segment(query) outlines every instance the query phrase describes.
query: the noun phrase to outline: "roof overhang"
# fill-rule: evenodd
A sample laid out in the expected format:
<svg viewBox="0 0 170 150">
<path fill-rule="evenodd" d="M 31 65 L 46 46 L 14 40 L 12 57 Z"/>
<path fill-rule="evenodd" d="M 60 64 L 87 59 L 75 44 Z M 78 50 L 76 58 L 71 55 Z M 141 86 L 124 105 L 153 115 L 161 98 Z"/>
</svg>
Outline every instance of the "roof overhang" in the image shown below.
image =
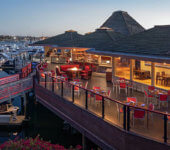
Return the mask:
<svg viewBox="0 0 170 150">
<path fill-rule="evenodd" d="M 91 50 L 85 51 L 88 53 L 100 55 L 111 56 L 119 57 L 123 57 L 131 59 L 137 59 L 147 61 L 157 62 L 164 63 L 170 63 L 170 58 L 166 57 L 159 56 L 145 55 L 140 55 L 129 53 L 114 52 L 102 51 L 98 51 L 93 49 Z"/>
</svg>

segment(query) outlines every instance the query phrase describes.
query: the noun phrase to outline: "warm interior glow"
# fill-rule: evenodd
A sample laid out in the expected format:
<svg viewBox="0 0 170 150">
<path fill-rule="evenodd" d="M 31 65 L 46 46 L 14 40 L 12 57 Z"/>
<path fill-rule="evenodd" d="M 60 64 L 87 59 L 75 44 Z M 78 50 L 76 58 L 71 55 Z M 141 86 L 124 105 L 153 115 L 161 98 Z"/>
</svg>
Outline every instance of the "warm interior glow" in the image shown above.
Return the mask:
<svg viewBox="0 0 170 150">
<path fill-rule="evenodd" d="M 78 70 L 77 67 L 75 67 L 70 70 L 76 70 L 74 71 Z"/>
</svg>

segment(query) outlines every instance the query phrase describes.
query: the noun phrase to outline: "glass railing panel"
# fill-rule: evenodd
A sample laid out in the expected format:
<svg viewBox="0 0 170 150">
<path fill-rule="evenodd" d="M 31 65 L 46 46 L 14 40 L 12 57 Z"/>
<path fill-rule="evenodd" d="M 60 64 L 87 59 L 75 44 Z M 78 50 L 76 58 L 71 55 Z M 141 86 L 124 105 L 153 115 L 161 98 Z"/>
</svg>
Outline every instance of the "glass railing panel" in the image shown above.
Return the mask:
<svg viewBox="0 0 170 150">
<path fill-rule="evenodd" d="M 69 82 L 63 82 L 63 98 L 64 98 L 69 101 L 72 101 L 72 86 L 73 85 L 69 84 Z"/>
<path fill-rule="evenodd" d="M 86 90 L 83 89 L 77 86 L 74 86 L 74 103 L 84 108 L 85 108 L 86 94 Z"/>
<path fill-rule="evenodd" d="M 130 108 L 130 131 L 132 131 L 140 135 L 142 135 L 159 141 L 162 142 L 164 141 L 163 136 L 164 138 L 164 116 L 161 114 L 156 113 L 147 111 L 142 109 Z"/>
<path fill-rule="evenodd" d="M 60 96 L 61 96 L 61 89 L 62 85 L 61 80 L 60 80 L 56 78 L 55 77 L 54 88 L 54 93 Z"/>
<path fill-rule="evenodd" d="M 116 101 L 113 101 L 109 99 L 105 98 L 104 101 L 104 114 L 105 118 L 104 119 L 112 123 L 121 127 L 123 127 L 123 105 L 120 104 L 115 102 Z"/>
<path fill-rule="evenodd" d="M 52 77 L 48 75 L 47 74 L 46 83 L 46 89 L 50 90 L 51 92 L 52 90 Z"/>
<path fill-rule="evenodd" d="M 88 91 L 88 110 L 95 114 L 96 114 L 96 115 L 101 117 L 102 115 L 102 97 L 97 94 L 96 94 L 92 92 Z"/>
</svg>

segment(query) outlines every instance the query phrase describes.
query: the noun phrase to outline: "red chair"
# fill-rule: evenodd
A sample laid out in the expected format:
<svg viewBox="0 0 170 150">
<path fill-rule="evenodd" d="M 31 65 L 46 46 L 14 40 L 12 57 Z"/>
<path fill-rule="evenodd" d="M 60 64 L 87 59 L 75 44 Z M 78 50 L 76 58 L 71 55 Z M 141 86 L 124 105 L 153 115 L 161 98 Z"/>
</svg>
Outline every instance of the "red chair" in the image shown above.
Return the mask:
<svg viewBox="0 0 170 150">
<path fill-rule="evenodd" d="M 110 97 L 111 94 L 111 90 L 108 90 L 107 95 L 107 97 Z"/>
<path fill-rule="evenodd" d="M 168 95 L 162 94 L 160 94 L 159 97 L 159 102 L 158 100 L 159 106 L 159 110 L 160 108 L 160 104 L 163 103 L 167 103 L 167 109 L 168 107 Z"/>
<path fill-rule="evenodd" d="M 100 90 L 102 88 L 94 86 L 93 89 L 94 90 Z"/>
<path fill-rule="evenodd" d="M 137 101 L 136 97 L 127 97 L 127 102 L 131 102 L 136 103 Z"/>
<path fill-rule="evenodd" d="M 96 95 L 95 96 L 95 102 L 97 105 L 102 103 L 102 96 Z"/>
<path fill-rule="evenodd" d="M 145 111 L 140 109 L 136 109 L 134 110 L 133 119 L 133 127 L 135 124 L 135 119 L 139 119 L 144 121 L 145 117 Z M 145 124 L 144 123 L 144 125 L 145 125 Z"/>
<path fill-rule="evenodd" d="M 148 107 L 148 108 L 150 111 L 154 111 L 155 107 L 154 108 L 154 104 L 150 103 Z M 152 112 L 148 112 L 148 115 L 152 117 L 152 122 L 153 120 L 153 113 Z"/>
<path fill-rule="evenodd" d="M 125 81 L 125 78 L 119 78 L 120 81 Z"/>
<path fill-rule="evenodd" d="M 123 89 L 124 89 L 126 94 L 127 94 L 127 87 L 125 82 L 120 82 L 119 85 L 119 93 L 120 95 L 120 90 Z"/>
<path fill-rule="evenodd" d="M 154 104 L 150 103 L 148 109 L 152 111 L 154 110 Z"/>
<path fill-rule="evenodd" d="M 61 75 L 65 74 L 65 72 L 61 72 L 57 66 L 56 69 L 56 74 L 57 76 L 61 76 Z"/>
<path fill-rule="evenodd" d="M 147 99 L 147 105 L 149 101 L 152 101 L 153 95 L 149 94 L 148 94 L 146 90 L 144 90 L 144 96 L 146 101 Z"/>
<path fill-rule="evenodd" d="M 81 78 L 86 80 L 90 79 L 90 77 L 88 73 L 83 73 L 82 75 L 81 73 Z"/>
<path fill-rule="evenodd" d="M 68 78 L 66 74 L 63 74 L 62 77 L 64 77 L 64 81 L 68 81 Z"/>
<path fill-rule="evenodd" d="M 155 86 L 148 86 L 148 90 L 152 91 L 155 90 Z"/>
<path fill-rule="evenodd" d="M 79 82 L 81 81 L 79 79 L 75 79 L 72 81 Z"/>
</svg>

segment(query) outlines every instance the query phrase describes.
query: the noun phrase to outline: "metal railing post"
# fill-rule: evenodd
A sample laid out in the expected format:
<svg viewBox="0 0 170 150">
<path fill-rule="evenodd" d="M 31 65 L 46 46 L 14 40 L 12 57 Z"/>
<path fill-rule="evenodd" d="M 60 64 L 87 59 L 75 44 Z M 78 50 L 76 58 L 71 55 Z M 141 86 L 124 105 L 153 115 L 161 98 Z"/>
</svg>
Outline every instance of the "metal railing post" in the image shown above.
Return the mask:
<svg viewBox="0 0 170 150">
<path fill-rule="evenodd" d="M 88 108 L 88 91 L 86 89 L 85 94 L 85 107 L 87 111 Z"/>
<path fill-rule="evenodd" d="M 63 81 L 61 81 L 61 95 L 63 98 Z"/>
<path fill-rule="evenodd" d="M 54 92 L 54 77 L 52 77 L 52 92 Z"/>
<path fill-rule="evenodd" d="M 167 115 L 164 115 L 164 142 L 167 143 Z"/>
<path fill-rule="evenodd" d="M 104 111 L 104 97 L 102 95 L 102 119 L 104 119 L 104 114 L 105 116 Z"/>
<path fill-rule="evenodd" d="M 47 78 L 47 74 L 45 74 L 45 89 L 47 85 L 46 86 Z"/>
<path fill-rule="evenodd" d="M 74 85 L 72 85 L 72 101 L 74 104 Z"/>
<path fill-rule="evenodd" d="M 126 118 L 126 111 L 127 113 L 126 109 L 126 105 L 124 105 L 123 108 L 123 127 L 125 131 L 126 129 L 126 121 L 127 123 Z"/>
<path fill-rule="evenodd" d="M 127 131 L 131 130 L 130 129 L 130 109 L 128 105 L 127 107 Z"/>
</svg>

